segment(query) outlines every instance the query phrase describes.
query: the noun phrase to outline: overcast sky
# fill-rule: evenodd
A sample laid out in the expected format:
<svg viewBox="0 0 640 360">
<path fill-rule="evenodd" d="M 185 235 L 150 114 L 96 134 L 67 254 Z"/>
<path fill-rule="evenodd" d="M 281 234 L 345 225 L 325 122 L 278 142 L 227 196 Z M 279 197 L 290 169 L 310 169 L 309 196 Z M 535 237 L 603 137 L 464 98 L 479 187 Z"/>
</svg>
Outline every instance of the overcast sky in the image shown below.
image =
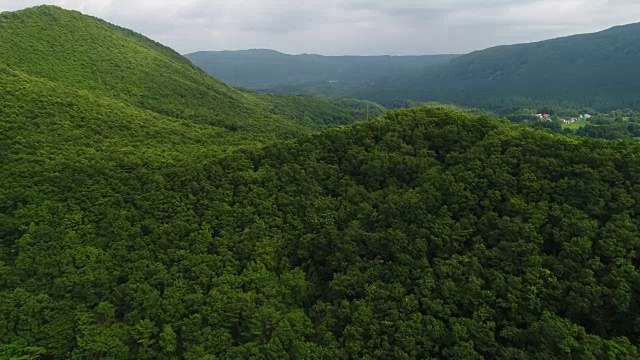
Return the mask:
<svg viewBox="0 0 640 360">
<path fill-rule="evenodd" d="M 359 55 L 386 54 L 396 55 L 413 54 L 463 53 L 496 45 L 535 41 L 560 36 L 601 30 L 615 25 L 640 22 L 640 1 L 636 0 L 51 0 L 46 3 L 81 11 L 134 30 L 184 53 L 200 50 L 231 50 L 253 48 L 269 48 L 292 54 L 315 53 L 330 55 L 354 54 Z M 36 0 L 0 0 L 0 11 L 20 9 L 44 3 Z"/>
</svg>

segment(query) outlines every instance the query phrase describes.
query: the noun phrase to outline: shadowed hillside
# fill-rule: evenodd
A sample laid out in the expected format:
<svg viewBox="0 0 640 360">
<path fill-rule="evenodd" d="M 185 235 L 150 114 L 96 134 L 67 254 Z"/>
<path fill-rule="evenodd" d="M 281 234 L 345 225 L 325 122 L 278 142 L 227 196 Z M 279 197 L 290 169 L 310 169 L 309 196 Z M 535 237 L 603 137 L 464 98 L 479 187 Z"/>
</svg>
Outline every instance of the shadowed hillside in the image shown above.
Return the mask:
<svg viewBox="0 0 640 360">
<path fill-rule="evenodd" d="M 267 92 L 286 93 L 301 93 L 320 94 L 332 96 L 346 96 L 359 90 L 372 87 L 378 78 L 385 76 L 396 77 L 414 73 L 433 65 L 445 63 L 458 55 L 400 56 L 325 56 L 309 54 L 297 55 L 289 55 L 271 50 L 245 50 L 243 51 L 204 51 L 186 55 L 191 61 L 213 76 L 217 77 L 233 85 Z"/>
<path fill-rule="evenodd" d="M 378 86 L 363 92 L 359 96 L 375 100 L 402 99 L 409 98 L 423 100 L 448 101 L 471 106 L 478 106 L 498 109 L 519 106 L 534 106 L 542 104 L 559 104 L 569 107 L 592 107 L 603 111 L 626 107 L 640 109 L 640 92 L 636 85 L 640 80 L 640 72 L 636 71 L 636 66 L 640 61 L 640 23 L 612 28 L 598 33 L 578 35 L 534 43 L 495 47 L 458 57 L 446 64 L 424 70 L 403 78 L 388 77 L 377 82 Z"/>
</svg>

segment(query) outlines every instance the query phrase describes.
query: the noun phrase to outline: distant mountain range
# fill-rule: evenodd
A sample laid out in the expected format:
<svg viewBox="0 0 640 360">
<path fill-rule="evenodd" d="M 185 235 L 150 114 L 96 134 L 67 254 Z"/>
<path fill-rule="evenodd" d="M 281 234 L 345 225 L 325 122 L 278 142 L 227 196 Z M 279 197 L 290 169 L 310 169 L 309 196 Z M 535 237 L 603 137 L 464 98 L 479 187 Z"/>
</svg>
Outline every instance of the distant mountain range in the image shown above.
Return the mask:
<svg viewBox="0 0 640 360">
<path fill-rule="evenodd" d="M 323 79 L 342 81 L 318 84 L 318 77 L 309 80 L 301 75 L 298 66 L 304 62 L 310 73 L 314 71 L 323 72 L 321 65 L 314 66 L 306 57 L 274 56 L 268 60 L 262 59 L 254 51 L 229 53 L 196 53 L 187 57 L 212 75 L 224 78 L 228 73 L 228 54 L 233 54 L 235 74 L 244 74 L 252 78 L 251 82 L 235 81 L 233 77 L 224 79 L 234 85 L 277 92 L 304 93 L 318 93 L 337 96 L 351 96 L 383 102 L 404 99 L 451 102 L 471 106 L 498 108 L 556 103 L 568 106 L 586 106 L 603 110 L 625 107 L 640 109 L 640 72 L 636 69 L 640 60 L 640 23 L 612 28 L 601 32 L 571 36 L 533 43 L 496 47 L 460 56 L 449 55 L 430 57 L 393 57 L 387 58 L 393 70 L 379 71 L 372 65 L 366 65 L 368 61 L 375 65 L 378 57 L 361 57 L 354 76 L 347 70 L 340 76 L 332 74 Z M 353 86 L 349 79 L 356 76 L 361 86 Z M 327 61 L 339 61 L 328 56 Z"/>
<path fill-rule="evenodd" d="M 284 89 L 290 86 L 302 88 L 320 86 L 328 84 L 357 90 L 371 86 L 375 79 L 388 76 L 400 77 L 421 71 L 433 65 L 445 63 L 459 55 L 394 56 L 326 56 L 310 54 L 288 55 L 272 50 L 255 49 L 238 51 L 206 51 L 187 54 L 187 58 L 210 74 L 232 85 L 257 90 L 273 90 L 280 87 Z"/>
</svg>

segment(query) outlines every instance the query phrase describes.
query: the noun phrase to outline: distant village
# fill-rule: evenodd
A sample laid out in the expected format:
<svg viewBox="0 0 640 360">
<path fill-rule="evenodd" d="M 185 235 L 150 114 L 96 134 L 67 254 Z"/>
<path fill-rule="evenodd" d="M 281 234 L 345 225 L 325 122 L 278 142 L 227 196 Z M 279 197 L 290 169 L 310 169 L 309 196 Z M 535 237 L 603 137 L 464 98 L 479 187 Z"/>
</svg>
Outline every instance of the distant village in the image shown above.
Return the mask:
<svg viewBox="0 0 640 360">
<path fill-rule="evenodd" d="M 571 124 L 579 122 L 584 120 L 588 120 L 592 118 L 593 116 L 589 114 L 582 114 L 577 117 L 565 118 L 560 118 L 561 121 L 565 124 Z M 549 114 L 532 114 L 532 116 L 536 118 L 540 121 L 547 122 L 551 122 L 553 121 L 553 117 Z"/>
</svg>

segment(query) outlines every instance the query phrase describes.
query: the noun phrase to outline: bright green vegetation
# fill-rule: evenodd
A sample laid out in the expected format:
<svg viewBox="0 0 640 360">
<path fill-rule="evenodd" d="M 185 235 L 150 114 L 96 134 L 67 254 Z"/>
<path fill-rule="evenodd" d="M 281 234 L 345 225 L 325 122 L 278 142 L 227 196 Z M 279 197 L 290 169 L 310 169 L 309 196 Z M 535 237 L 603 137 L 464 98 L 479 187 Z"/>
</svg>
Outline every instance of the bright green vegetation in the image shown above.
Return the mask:
<svg viewBox="0 0 640 360">
<path fill-rule="evenodd" d="M 577 123 L 563 124 L 562 123 L 561 128 L 564 129 L 576 130 L 586 126 L 587 125 L 586 122 L 579 122 Z"/>
<path fill-rule="evenodd" d="M 582 136 L 587 136 L 612 140 L 638 138 L 640 137 L 640 112 L 628 109 L 623 109 L 597 115 L 584 124 L 584 126 L 574 132 Z"/>
<path fill-rule="evenodd" d="M 135 33 L 83 15 L 79 13 L 54 7 L 44 6 L 37 8 L 0 15 L 0 61 L 12 69 L 22 71 L 36 77 L 50 80 L 62 86 L 85 90 L 140 108 L 178 119 L 185 119 L 201 124 L 223 126 L 233 118 L 243 117 L 248 120 L 258 116 L 260 105 L 253 97 L 233 89 L 199 71 L 180 55 Z"/>
<path fill-rule="evenodd" d="M 82 54 L 59 59 L 43 49 L 37 60 L 0 51 L 0 359 L 549 359 L 637 359 L 640 339 L 640 143 L 569 137 L 447 107 L 425 107 L 387 112 L 375 120 L 340 127 L 384 110 L 372 103 L 301 96 L 259 95 L 230 88 L 204 75 L 167 49 L 112 25 L 57 8 L 45 7 L 0 15 L 0 24 L 41 50 L 48 39 L 33 40 L 26 29 L 45 28 L 55 38 L 69 27 L 105 32 L 90 39 L 135 44 L 121 61 L 137 63 L 118 83 L 101 74 L 119 66 L 117 59 L 96 60 L 97 71 L 82 73 L 93 44 L 69 36 L 56 47 L 75 46 Z M 136 75 L 150 61 L 175 70 L 157 78 Z M 64 68 L 74 82 L 55 71 Z M 620 112 L 630 122 L 634 113 Z"/>
<path fill-rule="evenodd" d="M 530 126 L 547 128 L 560 133 L 612 140 L 634 139 L 640 137 L 640 112 L 629 109 L 624 109 L 616 110 L 606 113 L 600 113 L 592 109 L 576 109 L 553 107 L 546 107 L 539 108 L 542 110 L 528 109 L 522 109 L 512 112 L 508 112 L 501 114 L 510 120 L 517 123 L 524 123 Z M 535 113 L 545 113 L 552 114 L 553 122 L 543 122 L 531 115 Z M 590 114 L 590 119 L 581 119 L 575 123 L 565 124 L 562 119 L 575 119 L 584 114 Z"/>
<path fill-rule="evenodd" d="M 263 95 L 268 101 L 270 105 L 269 112 L 279 114 L 287 118 L 293 119 L 298 123 L 315 128 L 340 125 L 347 125 L 353 123 L 355 119 L 372 119 L 382 114 L 386 110 L 381 105 L 368 101 L 349 99 L 345 98 L 341 99 L 332 99 L 307 95 Z"/>
<path fill-rule="evenodd" d="M 172 163 L 210 157 L 237 147 L 299 136 L 325 125 L 347 124 L 367 117 L 363 108 L 369 107 L 371 115 L 379 115 L 383 110 L 379 105 L 353 100 L 335 100 L 307 97 L 303 103 L 300 97 L 261 95 L 238 91 L 210 77 L 176 53 L 144 37 L 94 18 L 55 7 L 43 6 L 22 11 L 0 14 L 0 183 L 4 184 L 19 181 L 26 187 L 36 186 L 40 176 L 56 173 L 58 167 L 81 158 L 87 163 L 100 163 L 109 168 L 140 166 L 154 168 Z M 36 175 L 20 172 L 30 168 L 39 170 Z"/>
<path fill-rule="evenodd" d="M 108 98 L 125 106 L 148 110 L 157 114 L 177 120 L 186 120 L 198 125 L 213 126 L 255 137 L 275 139 L 309 132 L 306 127 L 297 125 L 290 119 L 268 110 L 274 106 L 267 97 L 240 91 L 230 87 L 209 76 L 174 51 L 133 32 L 78 13 L 51 6 L 44 6 L 16 12 L 0 14 L 0 63 L 12 70 L 50 81 L 62 87 L 88 91 L 92 97 Z M 308 117 L 313 121 L 323 122 L 336 116 L 344 124 L 344 113 L 351 111 L 345 104 L 355 103 L 333 103 L 327 100 L 309 98 L 311 112 Z M 276 99 L 279 106 L 289 98 L 285 97 Z"/>
<path fill-rule="evenodd" d="M 330 96 L 351 96 L 374 86 L 377 79 L 384 76 L 400 77 L 420 71 L 430 66 L 445 63 L 458 55 L 396 56 L 325 56 L 309 54 L 297 55 L 287 55 L 276 51 L 259 49 L 239 51 L 206 51 L 189 54 L 185 56 L 211 75 L 233 85 L 256 90 L 280 93 L 293 93 L 320 94 Z"/>
</svg>

